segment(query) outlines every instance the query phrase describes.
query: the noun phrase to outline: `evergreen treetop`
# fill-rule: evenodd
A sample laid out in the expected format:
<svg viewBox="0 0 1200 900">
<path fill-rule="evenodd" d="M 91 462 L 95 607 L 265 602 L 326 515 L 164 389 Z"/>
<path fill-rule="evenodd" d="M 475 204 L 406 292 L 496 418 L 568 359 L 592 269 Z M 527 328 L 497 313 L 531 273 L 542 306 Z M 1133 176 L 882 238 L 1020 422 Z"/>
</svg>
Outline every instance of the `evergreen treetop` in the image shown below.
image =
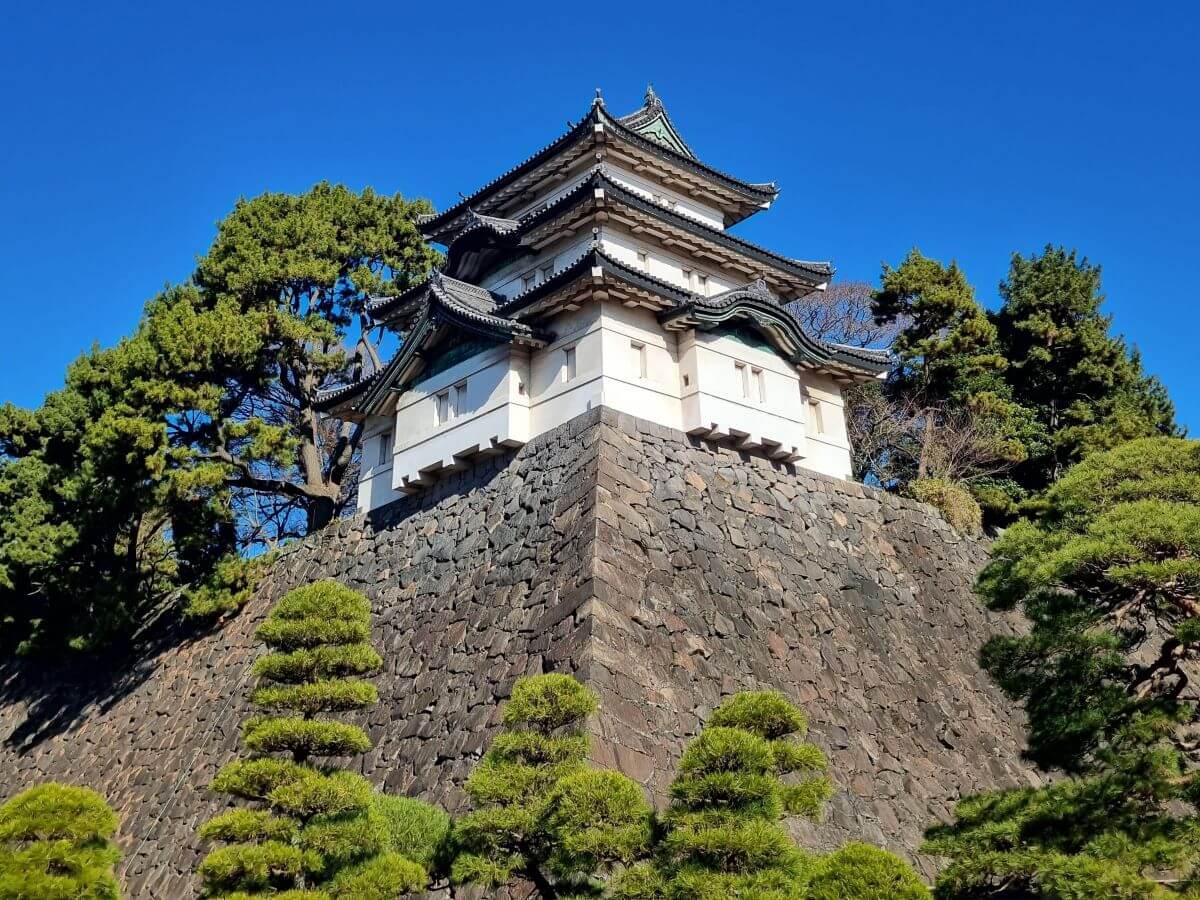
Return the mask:
<svg viewBox="0 0 1200 900">
<path fill-rule="evenodd" d="M 311 900 L 384 900 L 423 888 L 430 880 L 425 866 L 437 855 L 421 835 L 448 830 L 444 815 L 412 800 L 403 805 L 377 796 L 363 776 L 335 767 L 331 759 L 366 752 L 372 743 L 361 727 L 331 718 L 332 714 L 362 709 L 378 701 L 376 688 L 360 678 L 378 671 L 382 660 L 370 645 L 370 604 L 361 594 L 329 580 L 296 589 L 279 601 L 255 633 L 273 651 L 254 665 L 260 682 L 250 699 L 263 713 L 246 720 L 241 740 L 248 757 L 225 765 L 213 781 L 213 789 L 253 803 L 255 808 L 230 810 L 205 823 L 199 831 L 202 838 L 222 843 L 200 863 L 199 874 L 209 895 L 254 897 L 286 893 Z M 403 848 L 422 857 L 420 863 L 397 850 L 398 836 L 407 833 Z"/>
<path fill-rule="evenodd" d="M 453 881 L 497 888 L 521 880 L 529 881 L 542 899 L 599 896 L 610 873 L 640 857 L 650 845 L 652 812 L 637 784 L 619 773 L 591 768 L 586 761 L 590 742 L 583 728 L 586 718 L 598 708 L 595 695 L 569 675 L 549 674 L 517 680 L 502 713 L 504 728 L 465 785 L 474 809 L 455 824 L 456 856 L 452 872 Z"/>
<path fill-rule="evenodd" d="M 1110 448 L 1126 439 L 1175 433 L 1173 409 L 1159 381 L 1142 373 L 1140 358 L 1119 336 L 1111 335 L 1112 318 L 1102 313 L 1101 270 L 1073 250 L 1047 245 L 1041 253 L 1027 257 L 1013 254 L 1007 279 L 999 285 L 1003 304 L 994 318 L 999 349 L 1009 362 L 1004 374 L 1017 400 L 1032 411 L 1050 439 L 1031 448 L 1029 456 L 1015 471 L 1026 490 L 1037 492 L 1049 486 L 1071 464 L 1093 450 Z"/>
<path fill-rule="evenodd" d="M 0 900 L 117 900 L 121 893 L 112 869 L 121 856 L 112 840 L 117 828 L 117 817 L 100 795 L 86 788 L 47 783 L 23 791 L 0 806 Z"/>
</svg>

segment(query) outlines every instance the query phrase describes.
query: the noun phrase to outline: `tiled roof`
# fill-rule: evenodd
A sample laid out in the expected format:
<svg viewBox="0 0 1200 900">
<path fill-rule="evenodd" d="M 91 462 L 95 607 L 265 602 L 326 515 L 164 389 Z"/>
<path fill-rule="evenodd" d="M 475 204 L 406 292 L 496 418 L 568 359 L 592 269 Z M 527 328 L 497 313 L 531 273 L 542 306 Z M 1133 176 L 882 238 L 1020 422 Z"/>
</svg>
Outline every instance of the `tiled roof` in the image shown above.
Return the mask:
<svg viewBox="0 0 1200 900">
<path fill-rule="evenodd" d="M 609 177 L 607 167 L 602 164 L 592 168 L 590 175 L 563 195 L 528 213 L 515 223 L 515 227 L 502 231 L 489 224 L 489 228 L 501 236 L 525 233 L 573 206 L 588 199 L 587 189 L 601 187 L 621 202 L 637 208 L 698 237 L 739 252 L 766 264 L 812 280 L 815 284 L 828 280 L 834 274 L 834 268 L 830 262 L 803 261 L 781 255 L 728 232 L 714 227 L 694 217 L 647 198 L 623 186 Z M 480 224 L 461 231 L 451 240 L 450 247 L 466 234 L 479 230 Z M 497 222 L 514 223 L 512 219 L 498 219 Z"/>
<path fill-rule="evenodd" d="M 665 323 L 675 319 L 696 320 L 695 324 L 705 323 L 716 324 L 737 315 L 756 320 L 770 329 L 782 331 L 795 346 L 803 359 L 822 365 L 840 366 L 860 374 L 877 375 L 890 367 L 890 355 L 885 351 L 864 350 L 821 341 L 808 335 L 796 318 L 778 304 L 778 300 L 761 278 L 752 282 L 709 297 L 694 296 L 686 303 L 659 316 Z"/>
<path fill-rule="evenodd" d="M 618 121 L 626 127 L 695 159 L 696 155 L 683 138 L 666 111 L 661 100 L 655 92 L 652 85 L 648 85 L 643 106 L 629 115 L 620 117 Z"/>
<path fill-rule="evenodd" d="M 773 200 L 779 193 L 776 184 L 746 182 L 699 162 L 685 145 L 686 153 L 644 135 L 607 112 L 601 99 L 597 98 L 586 115 L 563 134 L 445 211 L 421 218 L 420 225 L 426 234 L 437 231 L 438 226 L 445 225 L 475 205 L 484 197 L 531 170 L 574 141 L 585 137 L 591 133 L 591 127 L 599 121 L 612 127 L 616 133 L 635 144 L 662 155 L 672 163 L 718 182 L 730 190 L 751 200 L 763 203 Z M 625 118 L 642 115 L 642 109 Z"/>
</svg>

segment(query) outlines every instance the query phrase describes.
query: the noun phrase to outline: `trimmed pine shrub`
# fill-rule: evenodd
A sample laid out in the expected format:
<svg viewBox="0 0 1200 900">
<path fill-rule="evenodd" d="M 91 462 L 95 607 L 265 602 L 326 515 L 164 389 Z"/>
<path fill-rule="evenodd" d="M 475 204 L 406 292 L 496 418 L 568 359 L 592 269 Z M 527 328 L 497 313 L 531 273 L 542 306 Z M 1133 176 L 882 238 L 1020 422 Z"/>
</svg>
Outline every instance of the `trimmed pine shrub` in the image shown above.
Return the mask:
<svg viewBox="0 0 1200 900">
<path fill-rule="evenodd" d="M 844 900 L 849 897 L 858 900 L 931 900 L 930 891 L 907 864 L 893 854 L 868 844 L 852 842 L 823 857 L 817 862 L 808 887 L 808 900 Z"/>
<path fill-rule="evenodd" d="M 818 816 L 831 791 L 824 755 L 814 746 L 796 741 L 808 729 L 804 714 L 777 692 L 751 692 L 734 696 L 717 709 L 699 736 L 686 748 L 670 791 L 672 802 L 661 823 L 662 834 L 652 861 L 630 869 L 617 882 L 614 896 L 630 900 L 637 898 L 713 898 L 750 897 L 767 900 L 801 897 L 815 861 L 797 848 L 779 821 L 786 815 Z"/>
<path fill-rule="evenodd" d="M 87 788 L 48 783 L 23 791 L 0 806 L 0 900 L 118 900 L 120 892 L 113 868 L 120 858 L 120 852 L 112 840 L 117 828 L 117 817 L 100 795 Z"/>
<path fill-rule="evenodd" d="M 430 880 L 427 868 L 435 853 L 414 859 L 395 846 L 392 821 L 379 808 L 386 803 L 360 774 L 337 768 L 335 761 L 368 751 L 373 744 L 361 727 L 332 718 L 337 714 L 366 708 L 379 700 L 376 688 L 361 678 L 378 672 L 383 660 L 370 645 L 370 604 L 364 596 L 333 581 L 323 581 L 291 591 L 274 607 L 255 635 L 273 651 L 256 662 L 254 671 L 261 681 L 250 699 L 262 712 L 245 721 L 241 740 L 245 757 L 225 765 L 212 782 L 213 789 L 252 804 L 254 808 L 229 810 L 202 825 L 198 833 L 206 840 L 219 842 L 197 869 L 207 896 L 249 898 L 269 895 L 274 900 L 385 900 L 423 889 Z M 416 801 L 405 802 L 423 810 L 426 822 L 441 823 L 444 814 Z M 420 830 L 413 824 L 406 845 L 422 851 Z M 432 827 L 435 842 L 443 842 L 445 828 Z"/>
<path fill-rule="evenodd" d="M 595 769 L 586 762 L 590 742 L 582 726 L 597 707 L 596 695 L 567 675 L 549 674 L 517 680 L 502 715 L 504 728 L 465 785 L 474 810 L 456 823 L 453 836 L 456 853 L 452 868 L 452 881 L 495 889 L 519 880 L 532 883 L 539 897 L 598 896 L 610 874 L 646 854 L 652 840 L 652 812 L 638 785 L 619 773 Z"/>
</svg>

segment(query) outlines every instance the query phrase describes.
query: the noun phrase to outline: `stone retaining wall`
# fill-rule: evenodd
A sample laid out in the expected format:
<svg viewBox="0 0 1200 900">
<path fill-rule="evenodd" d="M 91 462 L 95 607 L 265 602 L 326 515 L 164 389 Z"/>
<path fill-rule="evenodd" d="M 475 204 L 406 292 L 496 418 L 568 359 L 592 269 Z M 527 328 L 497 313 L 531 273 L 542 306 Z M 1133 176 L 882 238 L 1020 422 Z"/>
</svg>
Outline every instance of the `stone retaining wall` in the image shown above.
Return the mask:
<svg viewBox="0 0 1200 900">
<path fill-rule="evenodd" d="M 974 662 L 984 636 L 1013 624 L 985 612 L 969 592 L 984 547 L 958 537 L 924 506 L 690 440 L 683 435 L 606 410 L 593 410 L 509 455 L 485 462 L 370 517 L 345 520 L 284 552 L 248 609 L 217 632 L 190 636 L 165 621 L 135 664 L 117 678 L 0 670 L 0 797 L 49 778 L 101 789 L 121 815 L 127 897 L 191 897 L 197 826 L 222 804 L 205 787 L 233 754 L 250 684 L 254 627 L 274 601 L 293 586 L 330 576 L 364 591 L 375 604 L 375 641 L 385 659 L 380 702 L 364 720 L 377 746 L 362 762 L 362 772 L 386 789 L 461 807 L 460 784 L 482 752 L 496 722 L 497 701 L 519 675 L 549 670 L 574 672 L 600 692 L 602 709 L 594 724 L 597 762 L 621 767 L 659 800 L 683 745 L 723 695 L 748 687 L 778 687 L 806 707 L 815 741 L 828 751 L 839 790 L 825 823 L 799 829 L 807 846 L 829 847 L 856 836 L 913 856 L 923 829 L 962 793 L 1031 778 L 1019 761 L 1022 722 Z"/>
</svg>

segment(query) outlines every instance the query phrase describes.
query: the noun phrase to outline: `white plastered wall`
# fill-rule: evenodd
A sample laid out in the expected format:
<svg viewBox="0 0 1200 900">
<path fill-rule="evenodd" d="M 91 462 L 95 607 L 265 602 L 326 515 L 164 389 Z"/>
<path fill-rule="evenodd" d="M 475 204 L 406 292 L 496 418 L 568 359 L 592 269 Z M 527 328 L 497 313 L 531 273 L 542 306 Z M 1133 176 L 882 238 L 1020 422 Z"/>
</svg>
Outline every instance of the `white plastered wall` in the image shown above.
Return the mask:
<svg viewBox="0 0 1200 900">
<path fill-rule="evenodd" d="M 852 478 L 851 451 L 846 426 L 843 396 L 841 386 L 829 376 L 807 371 L 801 375 L 804 398 L 803 407 L 807 440 L 807 455 L 802 464 L 811 469 L 835 477 L 847 479 Z M 813 414 L 818 410 L 819 423 L 813 420 Z"/>
<path fill-rule="evenodd" d="M 681 371 L 689 383 L 683 387 L 683 430 L 696 434 L 706 433 L 734 439 L 748 449 L 762 449 L 775 458 L 808 463 L 800 376 L 792 366 L 772 351 L 753 346 L 726 334 L 691 331 L 679 339 Z"/>
<path fill-rule="evenodd" d="M 396 451 L 392 468 L 391 487 L 397 491 L 407 491 L 426 483 L 429 476 L 445 469 L 461 468 L 473 456 L 523 444 L 530 438 L 528 381 L 529 357 L 524 351 L 503 344 L 471 357 L 410 387 L 398 402 L 395 417 Z M 446 395 L 446 421 L 439 421 L 438 395 Z"/>
</svg>

